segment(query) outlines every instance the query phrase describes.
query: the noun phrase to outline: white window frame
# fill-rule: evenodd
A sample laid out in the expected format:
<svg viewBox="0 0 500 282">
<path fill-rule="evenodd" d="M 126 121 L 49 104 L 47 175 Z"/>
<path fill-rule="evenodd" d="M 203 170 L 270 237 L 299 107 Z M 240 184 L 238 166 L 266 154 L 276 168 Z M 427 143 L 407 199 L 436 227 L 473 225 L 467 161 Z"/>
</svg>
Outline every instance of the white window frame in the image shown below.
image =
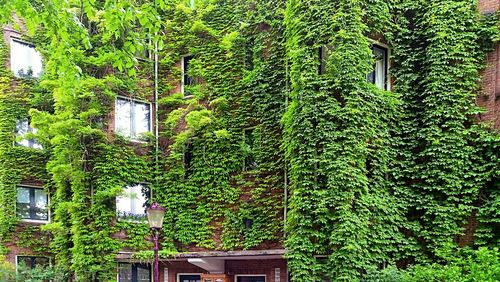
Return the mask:
<svg viewBox="0 0 500 282">
<path fill-rule="evenodd" d="M 46 224 L 51 222 L 50 200 L 51 199 L 50 194 L 46 191 L 47 197 L 47 220 L 27 219 L 19 218 L 20 222 L 33 223 Z M 20 184 L 16 186 L 16 217 L 17 215 L 17 190 L 19 187 L 32 188 L 37 189 L 44 190 L 44 188 L 39 186 L 31 185 Z"/>
<path fill-rule="evenodd" d="M 144 216 L 145 216 L 144 220 L 137 220 L 130 218 L 123 217 L 119 216 L 118 211 L 118 198 L 120 196 L 115 197 L 115 207 L 116 205 L 115 211 L 117 220 L 122 221 L 132 222 L 139 223 L 143 223 L 147 221 L 147 217 L 145 213 Z M 127 187 L 139 186 L 139 185 L 144 187 L 148 189 L 149 190 L 147 194 L 144 196 L 146 196 L 145 203 L 147 203 L 148 199 L 152 199 L 152 190 L 150 186 L 150 183 L 136 183 L 138 184 L 128 185 L 122 187 L 122 191 Z"/>
<path fill-rule="evenodd" d="M 152 132 L 154 131 L 153 126 L 153 110 L 152 103 L 148 101 L 138 99 L 124 96 L 117 96 L 115 100 L 114 109 L 114 128 L 115 134 L 117 134 L 123 136 L 131 141 L 138 143 L 147 143 L 144 141 L 131 136 L 126 136 L 121 133 L 117 131 L 116 106 L 118 99 L 126 100 L 130 102 L 134 102 L 138 103 L 147 104 L 149 108 L 149 131 L 147 132 Z M 129 123 L 133 121 L 132 112 Z M 132 133 L 132 126 L 131 128 L 131 135 Z"/>
<path fill-rule="evenodd" d="M 386 81 L 386 87 L 385 91 L 392 91 L 392 77 L 390 73 L 391 67 L 391 61 L 392 51 L 390 47 L 388 45 L 377 40 L 371 39 L 370 38 L 368 39 L 371 44 L 372 45 L 376 45 L 383 48 L 387 50 L 387 59 L 386 61 L 387 65 L 386 70 L 387 68 Z M 370 49 L 372 50 L 371 46 Z"/>
<path fill-rule="evenodd" d="M 176 282 L 180 282 L 180 276 L 183 275 L 198 275 L 200 276 L 200 280 L 201 278 L 202 273 L 177 273 L 176 276 Z"/>
<path fill-rule="evenodd" d="M 36 46 L 33 43 L 27 42 L 17 37 L 11 36 L 10 39 L 9 51 L 10 55 L 9 60 L 10 60 L 9 67 L 10 71 L 14 74 L 15 77 L 20 78 L 39 78 L 43 71 L 43 59 L 40 53 L 36 50 Z M 34 50 L 35 52 L 39 54 L 40 58 L 40 62 L 41 66 L 40 73 L 38 74 L 32 73 L 34 74 L 30 77 L 26 77 L 20 76 L 12 69 L 12 48 L 13 42 L 15 42 L 19 44 L 23 44 L 28 46 Z"/>
<path fill-rule="evenodd" d="M 234 282 L 235 282 L 239 281 L 236 279 L 239 277 L 264 277 L 265 282 L 267 282 L 268 281 L 267 276 L 266 274 L 238 274 L 234 276 Z"/>
</svg>

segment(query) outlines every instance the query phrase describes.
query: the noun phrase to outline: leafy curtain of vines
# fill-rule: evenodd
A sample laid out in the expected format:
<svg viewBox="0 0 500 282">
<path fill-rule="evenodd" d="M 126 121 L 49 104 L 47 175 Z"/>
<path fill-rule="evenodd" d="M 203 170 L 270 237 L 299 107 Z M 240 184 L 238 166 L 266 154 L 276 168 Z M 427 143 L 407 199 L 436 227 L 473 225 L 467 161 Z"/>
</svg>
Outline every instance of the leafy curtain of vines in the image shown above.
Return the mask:
<svg viewBox="0 0 500 282">
<path fill-rule="evenodd" d="M 45 71 L 36 91 L 21 83 L 13 87 L 13 75 L 2 68 L 0 75 L 0 204 L 0 240 L 7 241 L 15 226 L 15 187 L 29 175 L 44 181 L 51 194 L 53 221 L 44 228 L 54 237 L 50 246 L 57 263 L 73 273 L 72 278 L 79 281 L 110 281 L 115 279 L 115 255 L 120 249 L 143 250 L 148 247 L 146 225 L 115 221 L 114 201 L 124 185 L 150 182 L 156 199 L 167 208 L 164 249 L 183 251 L 190 246 L 219 249 L 275 248 L 285 243 L 292 281 L 319 281 L 326 277 L 339 280 L 356 280 L 365 272 L 391 264 L 421 263 L 440 259 L 437 250 L 452 245 L 461 247 L 473 241 L 478 245 L 498 245 L 499 216 L 498 179 L 499 136 L 476 123 L 475 97 L 485 54 L 499 38 L 497 18 L 479 15 L 476 1 L 374 0 L 299 1 L 243 0 L 193 1 L 52 1 L 50 6 L 43 1 L 7 1 L 0 13 L 0 20 L 4 23 L 14 9 L 24 20 L 29 31 L 36 32 L 35 44 L 43 51 Z M 155 165 L 154 139 L 131 148 L 127 141 L 104 132 L 111 127 L 110 115 L 116 95 L 145 99 L 152 98 L 152 63 L 136 61 L 136 54 L 155 47 L 159 49 L 160 162 Z M 370 39 L 385 41 L 392 49 L 392 91 L 379 90 L 365 79 L 373 63 Z M 12 146 L 16 118 L 29 112 L 45 150 L 38 152 Z M 188 98 L 177 87 L 181 78 L 180 57 L 192 55 L 189 74 L 199 83 L 185 88 Z M 326 48 L 325 73 L 319 74 L 319 48 Z M 283 205 L 289 209 L 285 238 L 283 231 Z M 8 57 L 5 46 L 1 45 L 2 62 Z M 286 188 L 291 192 L 288 204 L 283 201 Z M 45 172 L 38 164 L 48 161 Z"/>
</svg>

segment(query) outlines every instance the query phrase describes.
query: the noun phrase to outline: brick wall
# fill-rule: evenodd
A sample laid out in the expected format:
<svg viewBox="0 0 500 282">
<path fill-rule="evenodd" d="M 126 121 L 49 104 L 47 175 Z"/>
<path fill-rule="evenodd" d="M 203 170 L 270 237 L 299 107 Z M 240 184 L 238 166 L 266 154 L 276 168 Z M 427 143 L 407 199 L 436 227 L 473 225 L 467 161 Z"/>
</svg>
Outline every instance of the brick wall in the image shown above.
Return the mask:
<svg viewBox="0 0 500 282">
<path fill-rule="evenodd" d="M 490 123 L 492 127 L 498 131 L 500 131 L 500 44 L 496 46 L 494 51 L 487 55 L 487 66 L 482 75 L 482 83 L 481 85 L 482 89 L 481 93 L 477 99 L 478 104 L 486 109 L 486 112 L 480 115 L 480 120 L 484 122 Z M 500 0 L 479 0 L 479 8 L 482 13 L 492 13 L 500 9 Z"/>
<path fill-rule="evenodd" d="M 499 8 L 500 10 L 500 1 L 498 0 L 479 0 L 479 1 L 478 5 L 481 12 L 485 13 L 489 13 L 497 11 Z"/>
<path fill-rule="evenodd" d="M 265 260 L 226 260 L 225 265 L 225 272 L 229 277 L 231 281 L 235 281 L 236 275 L 243 274 L 266 275 L 266 282 L 277 282 L 275 279 L 276 269 L 279 269 L 279 282 L 287 282 L 287 262 L 283 259 L 267 259 Z M 173 261 L 171 262 L 162 263 L 160 270 L 160 281 L 165 281 L 164 276 L 165 272 L 164 268 L 168 268 L 168 282 L 177 282 L 177 274 L 196 274 L 207 273 L 206 271 L 185 261 Z"/>
</svg>

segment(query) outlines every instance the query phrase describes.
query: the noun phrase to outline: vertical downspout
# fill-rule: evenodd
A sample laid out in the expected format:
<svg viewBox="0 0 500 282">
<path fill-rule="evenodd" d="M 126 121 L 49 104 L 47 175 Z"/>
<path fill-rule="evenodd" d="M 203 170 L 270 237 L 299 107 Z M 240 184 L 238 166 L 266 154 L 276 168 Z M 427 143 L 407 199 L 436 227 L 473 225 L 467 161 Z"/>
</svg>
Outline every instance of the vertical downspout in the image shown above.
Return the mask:
<svg viewBox="0 0 500 282">
<path fill-rule="evenodd" d="M 155 125 L 154 123 L 155 131 L 155 174 L 156 172 L 155 179 L 155 183 L 157 187 L 158 185 L 159 162 L 159 130 L 158 107 L 158 40 L 159 39 L 155 38 L 154 55 L 154 90 L 155 120 Z M 151 191 L 151 198 L 153 198 L 153 188 Z M 157 34 L 154 35 L 157 37 Z"/>
<path fill-rule="evenodd" d="M 285 168 L 284 175 L 284 223 L 283 221 L 284 232 L 283 239 L 286 240 L 287 234 L 286 229 L 287 223 L 288 201 L 288 165 L 286 155 L 286 150 L 285 148 L 284 157 L 285 162 L 284 167 Z M 285 90 L 286 94 L 285 99 L 285 114 L 288 109 L 289 99 L 290 94 L 289 85 L 289 67 L 288 56 L 285 56 Z M 290 273 L 288 265 L 288 260 L 285 256 L 285 259 L 287 264 L 286 271 L 286 282 L 290 282 Z M 288 251 L 285 246 L 285 252 L 287 253 Z M 287 54 L 287 50 L 285 48 L 285 54 Z"/>
</svg>

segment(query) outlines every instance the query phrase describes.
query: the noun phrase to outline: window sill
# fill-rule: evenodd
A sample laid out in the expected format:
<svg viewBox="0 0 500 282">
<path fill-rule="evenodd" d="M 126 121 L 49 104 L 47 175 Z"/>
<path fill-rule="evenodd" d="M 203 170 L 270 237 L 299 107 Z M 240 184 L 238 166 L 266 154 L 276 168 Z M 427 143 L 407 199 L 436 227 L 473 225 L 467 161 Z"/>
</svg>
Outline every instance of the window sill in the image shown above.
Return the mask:
<svg viewBox="0 0 500 282">
<path fill-rule="evenodd" d="M 186 100 L 194 98 L 195 96 L 191 94 L 187 95 L 184 95 L 183 98 L 184 99 Z"/>
<path fill-rule="evenodd" d="M 126 218 L 117 218 L 117 221 L 120 222 L 124 222 L 140 224 L 147 224 L 147 220 L 128 219 Z"/>
<path fill-rule="evenodd" d="M 43 220 L 27 219 L 20 219 L 19 221 L 23 223 L 27 223 L 42 224 L 46 224 L 50 222 L 50 220 Z"/>
</svg>

